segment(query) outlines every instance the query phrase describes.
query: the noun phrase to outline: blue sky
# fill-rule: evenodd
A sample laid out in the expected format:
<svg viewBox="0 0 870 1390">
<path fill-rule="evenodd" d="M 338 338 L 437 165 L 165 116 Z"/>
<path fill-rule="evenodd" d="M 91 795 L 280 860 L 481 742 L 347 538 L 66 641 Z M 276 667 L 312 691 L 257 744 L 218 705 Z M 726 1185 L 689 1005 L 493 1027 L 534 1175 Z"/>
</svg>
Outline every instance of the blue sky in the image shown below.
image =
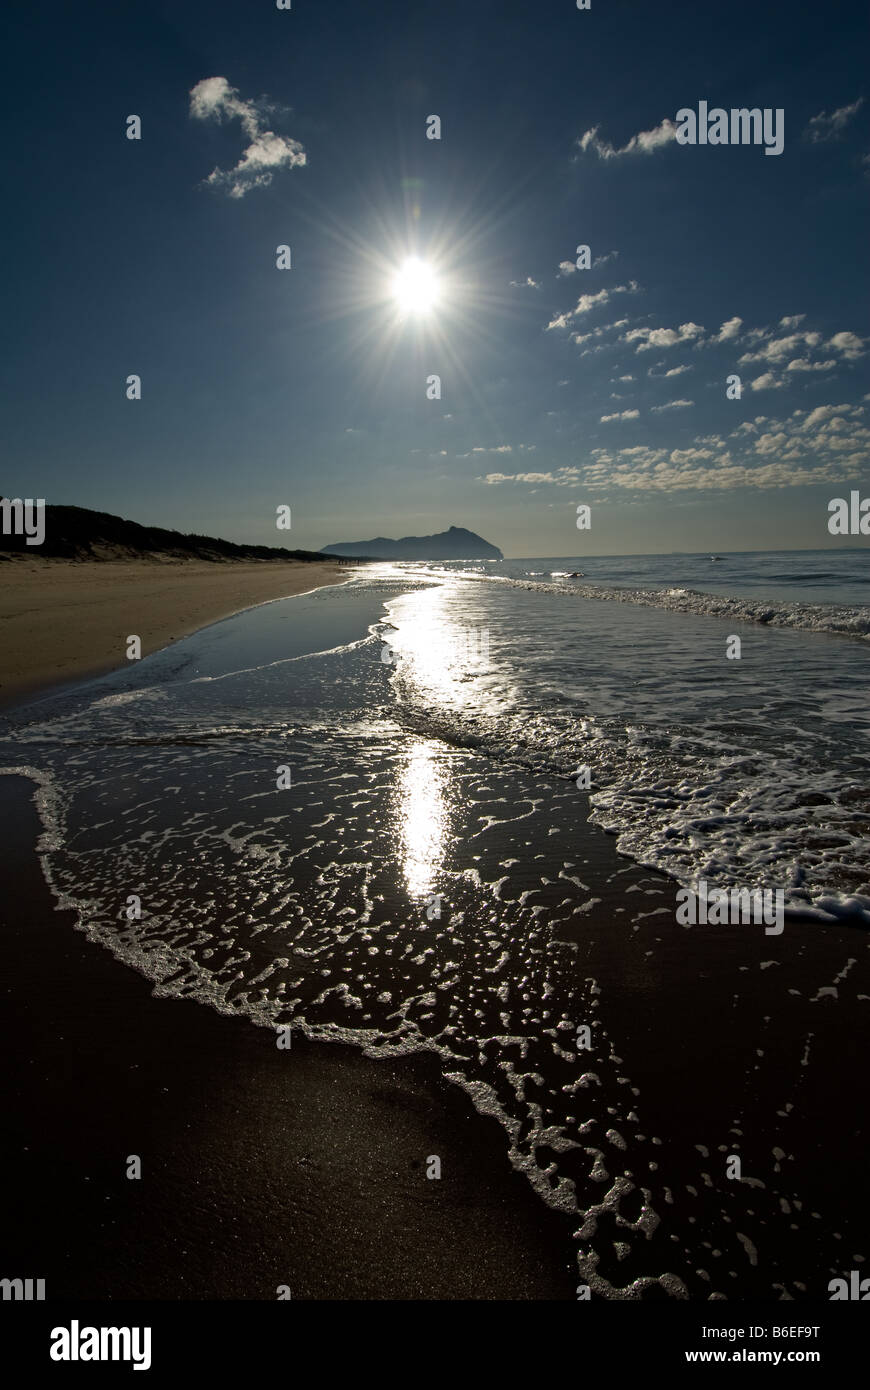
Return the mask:
<svg viewBox="0 0 870 1390">
<path fill-rule="evenodd" d="M 290 12 L 259 2 L 13 6 L 5 59 L 7 197 L 3 270 L 10 352 L 4 367 L 5 491 L 243 541 L 318 547 L 331 542 L 469 526 L 513 556 L 806 547 L 828 545 L 827 500 L 856 488 L 870 496 L 867 245 L 870 141 L 865 4 L 761 0 L 715 5 L 594 0 L 588 12 L 564 0 L 421 4 L 294 1 Z M 784 110 L 784 152 L 771 157 L 759 146 L 680 146 L 672 136 L 677 111 L 700 103 Z M 439 272 L 440 299 L 428 316 L 402 317 L 388 292 L 394 270 L 414 252 Z M 292 506 L 293 533 L 275 531 L 278 505 Z M 592 530 L 577 533 L 577 504 L 592 506 Z M 126 400 L 128 374 L 141 376 L 142 400 Z M 141 116 L 142 140 L 126 139 L 127 115 Z M 725 399 L 728 374 L 741 375 L 742 398 Z M 592 269 L 574 268 L 579 244 L 591 246 Z M 276 269 L 277 246 L 291 246 L 292 270 Z M 441 140 L 425 138 L 430 114 L 442 119 Z M 441 400 L 426 399 L 429 375 L 441 376 Z"/>
</svg>

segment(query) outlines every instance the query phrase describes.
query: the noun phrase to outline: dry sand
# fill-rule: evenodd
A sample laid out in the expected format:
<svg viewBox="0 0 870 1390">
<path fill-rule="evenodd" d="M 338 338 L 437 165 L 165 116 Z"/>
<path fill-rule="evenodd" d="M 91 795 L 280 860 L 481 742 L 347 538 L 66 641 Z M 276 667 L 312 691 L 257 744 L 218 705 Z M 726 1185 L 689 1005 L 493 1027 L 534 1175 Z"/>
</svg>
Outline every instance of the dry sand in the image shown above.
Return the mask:
<svg viewBox="0 0 870 1390">
<path fill-rule="evenodd" d="M 339 581 L 348 572 L 337 564 L 309 562 L 105 561 L 76 561 L 22 558 L 0 564 L 0 706 L 9 706 L 46 687 L 99 674 L 126 665 L 126 639 L 133 634 L 140 636 L 143 657 L 206 625 L 262 602 L 298 594 Z"/>
</svg>

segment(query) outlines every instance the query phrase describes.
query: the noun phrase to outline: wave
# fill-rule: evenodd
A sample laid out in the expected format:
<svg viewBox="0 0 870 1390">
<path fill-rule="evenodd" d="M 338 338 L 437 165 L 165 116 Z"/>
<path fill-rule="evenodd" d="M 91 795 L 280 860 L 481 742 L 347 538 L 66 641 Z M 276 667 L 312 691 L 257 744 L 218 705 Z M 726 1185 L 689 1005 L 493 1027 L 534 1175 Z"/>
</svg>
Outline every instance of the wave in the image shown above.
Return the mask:
<svg viewBox="0 0 870 1390">
<path fill-rule="evenodd" d="M 510 587 L 559 597 L 552 603 L 504 603 L 505 588 L 456 595 L 426 613 L 413 595 L 387 604 L 399 658 L 393 688 L 405 727 L 484 753 L 499 763 L 525 767 L 576 784 L 590 804 L 590 819 L 616 837 L 620 852 L 692 889 L 702 878 L 720 887 L 781 889 L 788 912 L 826 922 L 845 919 L 870 927 L 865 843 L 870 809 L 862 731 L 865 726 L 864 648 L 838 643 L 836 657 L 821 645 L 808 654 L 803 637 L 779 639 L 776 650 L 728 674 L 732 684 L 716 683 L 707 664 L 697 662 L 692 627 L 667 620 L 665 611 L 764 621 L 760 605 L 677 589 L 662 593 L 611 594 L 622 602 L 664 610 L 656 624 L 637 613 L 618 616 L 577 604 L 575 623 L 564 610 L 575 590 L 513 582 Z M 449 673 L 449 635 L 471 621 L 492 631 L 486 658 L 474 673 L 463 655 Z M 863 637 L 834 625 L 845 617 L 826 612 L 813 631 Z M 591 650 L 596 658 L 579 679 L 576 653 Z M 601 599 L 600 591 L 583 587 L 590 598 Z M 769 660 L 777 660 L 777 674 L 771 679 Z"/>
<path fill-rule="evenodd" d="M 620 588 L 574 583 L 570 585 L 539 583 L 493 576 L 492 578 L 520 589 L 558 594 L 562 596 L 633 604 L 702 616 L 720 617 L 735 622 L 743 622 L 870 640 L 870 607 L 769 601 L 737 596 L 725 596 L 684 588 L 660 589 Z M 489 576 L 473 576 L 483 582 L 491 581 Z"/>
</svg>

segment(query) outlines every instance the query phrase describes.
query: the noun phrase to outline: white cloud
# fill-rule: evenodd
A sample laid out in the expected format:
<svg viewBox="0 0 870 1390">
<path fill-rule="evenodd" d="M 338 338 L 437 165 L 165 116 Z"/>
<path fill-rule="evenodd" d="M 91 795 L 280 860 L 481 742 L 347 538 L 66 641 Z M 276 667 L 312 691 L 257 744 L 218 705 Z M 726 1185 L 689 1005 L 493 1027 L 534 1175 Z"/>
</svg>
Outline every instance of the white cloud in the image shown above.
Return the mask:
<svg viewBox="0 0 870 1390">
<path fill-rule="evenodd" d="M 575 468 L 561 468 L 555 472 L 533 473 L 520 473 L 512 475 L 506 475 L 502 473 L 490 473 L 486 475 L 484 481 L 489 485 L 496 485 L 506 482 L 535 483 L 573 483 L 579 475 L 579 470 Z"/>
<path fill-rule="evenodd" d="M 753 380 L 750 384 L 752 391 L 758 391 L 772 389 L 778 389 L 784 385 L 773 373 L 767 372 Z"/>
<path fill-rule="evenodd" d="M 486 483 L 531 482 L 574 488 L 578 483 L 599 495 L 610 488 L 639 493 L 718 492 L 735 489 L 776 489 L 817 484 L 841 484 L 864 477 L 870 462 L 870 430 L 863 422 L 866 406 L 842 404 L 818 407 L 810 413 L 799 409 L 782 421 L 760 415 L 743 423 L 732 433 L 736 458 L 718 435 L 697 436 L 687 447 L 669 450 L 637 444 L 612 452 L 599 447 L 589 451 L 589 462 L 544 474 L 489 474 Z"/>
<path fill-rule="evenodd" d="M 822 143 L 838 138 L 848 123 L 857 113 L 863 104 L 863 96 L 850 105 L 839 108 L 829 114 L 823 111 L 810 120 L 804 133 L 806 138 L 812 143 Z"/>
<path fill-rule="evenodd" d="M 586 333 L 573 332 L 570 340 L 579 346 L 593 339 L 599 339 L 613 332 L 617 332 L 628 324 L 629 319 L 622 319 L 609 324 L 601 325 L 592 329 Z M 603 346 L 586 351 L 593 351 L 597 352 L 603 350 Z M 584 352 L 581 356 L 586 355 Z"/>
<path fill-rule="evenodd" d="M 818 426 L 829 419 L 850 411 L 850 407 L 846 405 L 833 406 L 829 405 L 816 407 L 803 422 L 801 427 L 804 432 Z"/>
<path fill-rule="evenodd" d="M 736 338 L 739 334 L 743 321 L 739 316 L 735 316 L 722 324 L 715 341 L 720 342 L 730 341 Z"/>
<path fill-rule="evenodd" d="M 612 296 L 625 293 L 633 294 L 637 292 L 639 287 L 636 281 L 632 280 L 626 285 L 619 285 L 609 289 L 604 288 L 593 294 L 587 294 L 581 295 L 574 309 L 558 315 L 547 324 L 547 331 L 557 328 L 567 327 L 571 321 L 590 312 L 594 309 L 607 304 Z"/>
<path fill-rule="evenodd" d="M 754 447 L 758 454 L 765 455 L 780 451 L 787 441 L 787 435 L 783 432 L 774 434 L 770 433 L 763 434 L 756 442 Z"/>
<path fill-rule="evenodd" d="M 788 372 L 793 373 L 834 370 L 839 364 L 829 357 L 813 360 L 815 353 L 825 351 L 838 353 L 843 360 L 853 362 L 861 358 L 866 352 L 866 341 L 853 332 L 844 331 L 834 334 L 826 343 L 818 331 L 797 330 L 779 337 L 768 329 L 753 329 L 745 336 L 753 342 L 753 349 L 744 353 L 739 359 L 739 366 L 762 363 L 772 366 L 785 366 Z M 779 327 L 795 328 L 804 318 L 805 314 L 782 317 Z"/>
<path fill-rule="evenodd" d="M 622 412 L 609 415 L 605 415 L 601 417 L 601 423 L 619 420 L 627 420 L 639 418 L 639 410 L 635 409 L 630 409 Z"/>
<path fill-rule="evenodd" d="M 665 378 L 675 377 L 693 370 L 693 366 L 683 364 L 670 369 L 664 374 Z"/>
<path fill-rule="evenodd" d="M 743 354 L 739 360 L 739 366 L 755 362 L 778 363 L 791 356 L 803 346 L 814 348 L 821 342 L 821 335 L 816 332 L 804 333 L 798 332 L 779 338 L 770 338 L 754 352 Z"/>
<path fill-rule="evenodd" d="M 694 405 L 693 401 L 681 399 L 662 405 L 652 407 L 653 413 L 660 413 L 671 410 L 688 408 Z"/>
<path fill-rule="evenodd" d="M 837 364 L 834 359 L 812 363 L 807 358 L 798 358 L 788 363 L 786 370 L 789 372 L 802 372 L 830 370 L 836 368 Z"/>
<path fill-rule="evenodd" d="M 199 81 L 190 92 L 190 116 L 199 119 L 239 118 L 245 132 L 252 140 L 260 131 L 260 115 L 254 102 L 247 102 L 241 99 L 236 88 L 231 88 L 226 78 L 217 76 Z"/>
<path fill-rule="evenodd" d="M 673 346 L 679 343 L 697 339 L 704 331 L 702 326 L 690 322 L 680 325 L 679 329 L 657 329 L 641 328 L 633 329 L 624 335 L 623 341 L 627 343 L 638 342 L 638 352 L 654 348 L 664 348 Z"/>
<path fill-rule="evenodd" d="M 675 450 L 670 453 L 670 461 L 674 464 L 680 466 L 690 462 L 694 462 L 708 460 L 714 458 L 713 452 L 708 449 L 700 449 L 695 447 L 684 450 Z"/>
<path fill-rule="evenodd" d="M 275 172 L 283 168 L 303 167 L 308 161 L 302 144 L 292 138 L 277 135 L 265 126 L 275 108 L 267 103 L 243 100 L 236 89 L 230 86 L 226 78 L 218 76 L 201 80 L 190 91 L 190 117 L 201 120 L 240 120 L 244 132 L 250 141 L 234 169 L 226 171 L 215 168 L 205 181 L 209 185 L 224 189 L 231 198 L 241 198 L 252 189 L 270 185 Z"/>
<path fill-rule="evenodd" d="M 693 468 L 688 458 L 680 458 L 672 468 L 662 461 L 643 465 L 635 469 L 613 470 L 605 459 L 584 469 L 562 469 L 546 474 L 487 474 L 484 481 L 490 485 L 514 482 L 543 483 L 574 487 L 581 481 L 585 489 L 596 490 L 613 487 L 637 492 L 726 491 L 737 489 L 781 489 L 789 487 L 837 483 L 860 476 L 860 457 L 842 459 L 813 467 L 796 467 L 793 459 L 784 454 L 783 460 L 751 465 L 735 463 L 727 453 L 718 459 L 702 459 Z"/>
<path fill-rule="evenodd" d="M 530 277 L 526 277 L 525 281 L 510 281 L 510 287 L 539 289 L 542 287 L 541 282 L 536 282 Z"/>
<path fill-rule="evenodd" d="M 623 147 L 617 148 L 608 142 L 600 139 L 598 135 L 599 126 L 589 129 L 575 142 L 584 153 L 590 150 L 602 159 L 607 160 L 627 155 L 642 153 L 650 154 L 675 140 L 676 126 L 670 119 L 666 118 L 656 128 L 633 135 Z"/>
<path fill-rule="evenodd" d="M 604 289 L 594 294 L 585 294 L 581 296 L 572 315 L 574 317 L 582 315 L 587 313 L 597 306 L 608 302 L 611 292 L 606 289 Z M 614 293 L 619 292 L 623 287 L 619 287 Z"/>
<path fill-rule="evenodd" d="M 653 449 L 643 445 L 638 445 L 619 449 L 618 454 L 620 458 L 626 457 L 637 463 L 654 464 L 667 457 L 667 449 Z"/>
<path fill-rule="evenodd" d="M 857 360 L 864 352 L 864 341 L 852 332 L 839 332 L 830 339 L 825 346 L 840 352 L 849 360 Z"/>
</svg>

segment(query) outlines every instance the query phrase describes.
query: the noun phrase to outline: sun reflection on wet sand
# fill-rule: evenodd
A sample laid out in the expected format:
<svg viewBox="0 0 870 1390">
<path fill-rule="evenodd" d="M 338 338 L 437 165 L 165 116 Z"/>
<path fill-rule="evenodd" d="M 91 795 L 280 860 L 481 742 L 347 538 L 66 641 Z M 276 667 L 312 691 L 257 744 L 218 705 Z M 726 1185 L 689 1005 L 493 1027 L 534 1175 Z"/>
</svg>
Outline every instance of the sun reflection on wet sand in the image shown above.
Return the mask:
<svg viewBox="0 0 870 1390">
<path fill-rule="evenodd" d="M 414 592 L 386 605 L 392 621 L 386 641 L 399 683 L 416 688 L 419 698 L 430 710 L 480 705 L 481 693 L 477 678 L 489 668 L 489 632 L 481 627 L 456 621 L 452 608 L 452 585 L 444 582 L 437 587 Z M 397 782 L 401 870 L 410 896 L 420 900 L 436 893 L 439 873 L 443 871 L 449 828 L 450 798 L 449 748 L 436 740 L 417 739 L 407 754 Z"/>
<path fill-rule="evenodd" d="M 388 639 L 403 680 L 410 681 L 423 691 L 433 704 L 455 707 L 475 703 L 478 697 L 474 678 L 487 670 L 489 663 L 489 630 L 458 622 L 451 611 L 451 585 L 445 584 L 438 588 L 409 595 L 386 607 L 398 625 L 391 631 Z"/>
<path fill-rule="evenodd" d="M 397 785 L 400 822 L 400 855 L 402 870 L 409 895 L 417 900 L 434 894 L 438 874 L 443 865 L 446 846 L 448 817 L 444 761 L 445 749 L 433 740 L 418 740 L 414 744 L 398 777 Z"/>
</svg>

